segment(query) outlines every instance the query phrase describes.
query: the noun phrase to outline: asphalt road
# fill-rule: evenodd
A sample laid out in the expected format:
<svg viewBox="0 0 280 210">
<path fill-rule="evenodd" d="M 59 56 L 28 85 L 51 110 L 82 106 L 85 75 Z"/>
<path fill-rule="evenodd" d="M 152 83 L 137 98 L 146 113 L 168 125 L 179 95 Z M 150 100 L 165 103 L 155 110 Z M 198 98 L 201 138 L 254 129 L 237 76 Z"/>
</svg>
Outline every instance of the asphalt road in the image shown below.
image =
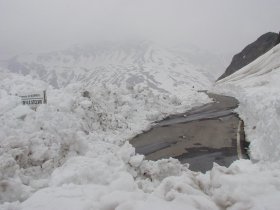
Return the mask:
<svg viewBox="0 0 280 210">
<path fill-rule="evenodd" d="M 246 146 L 243 121 L 233 111 L 238 105 L 236 98 L 208 93 L 209 97 L 213 98 L 214 102 L 200 107 L 197 107 L 185 113 L 171 116 L 155 124 L 153 128 L 146 132 L 138 135 L 129 142 L 136 148 L 136 152 L 145 155 L 147 160 L 155 160 L 172 157 L 179 159 L 183 163 L 189 163 L 191 170 L 204 172 L 211 169 L 214 162 L 224 166 L 228 166 L 234 161 L 241 158 L 247 158 L 245 148 Z"/>
</svg>

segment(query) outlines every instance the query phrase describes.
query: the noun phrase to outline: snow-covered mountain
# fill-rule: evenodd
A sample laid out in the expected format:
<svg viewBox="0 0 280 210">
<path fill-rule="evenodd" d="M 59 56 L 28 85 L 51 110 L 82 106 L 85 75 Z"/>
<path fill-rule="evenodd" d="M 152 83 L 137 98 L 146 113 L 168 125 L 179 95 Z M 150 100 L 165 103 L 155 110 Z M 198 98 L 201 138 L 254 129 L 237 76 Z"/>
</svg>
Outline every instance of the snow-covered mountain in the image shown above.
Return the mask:
<svg viewBox="0 0 280 210">
<path fill-rule="evenodd" d="M 73 82 L 80 81 L 86 84 L 99 84 L 103 83 L 129 87 L 139 84 L 144 84 L 153 89 L 161 91 L 173 91 L 180 87 L 187 88 L 194 87 L 196 89 L 202 89 L 208 87 L 214 80 L 218 74 L 216 69 L 223 69 L 224 66 L 218 58 L 211 54 L 205 53 L 198 49 L 180 48 L 164 48 L 148 41 L 138 42 L 114 43 L 109 42 L 94 45 L 80 46 L 73 47 L 63 51 L 37 54 L 26 54 L 15 57 L 5 62 L 5 68 L 14 73 L 26 75 L 30 75 L 34 78 L 45 81 L 56 88 L 63 87 Z"/>
</svg>

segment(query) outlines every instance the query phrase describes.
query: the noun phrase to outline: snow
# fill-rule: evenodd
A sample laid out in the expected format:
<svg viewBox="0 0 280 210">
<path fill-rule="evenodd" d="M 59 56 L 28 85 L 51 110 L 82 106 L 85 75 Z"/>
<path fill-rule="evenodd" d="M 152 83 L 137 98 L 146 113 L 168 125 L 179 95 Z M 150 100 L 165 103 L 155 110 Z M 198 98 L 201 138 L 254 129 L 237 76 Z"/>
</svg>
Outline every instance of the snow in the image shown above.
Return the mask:
<svg viewBox="0 0 280 210">
<path fill-rule="evenodd" d="M 138 84 L 144 84 L 150 88 L 158 91 L 181 92 L 188 87 L 193 87 L 197 89 L 211 86 L 211 82 L 218 76 L 216 70 L 224 67 L 218 57 L 200 50 L 196 50 L 191 53 L 181 49 L 176 49 L 170 50 L 169 48 L 147 41 L 140 41 L 131 43 L 129 41 L 122 43 L 102 43 L 94 45 L 80 46 L 73 47 L 66 50 L 39 54 L 24 54 L 9 60 L 6 65 L 9 71 L 26 75 L 31 75 L 35 78 L 45 81 L 50 84 L 55 88 L 64 87 L 69 84 L 78 81 L 87 84 L 97 85 L 103 83 L 116 85 L 118 87 L 132 87 Z M 203 65 L 199 65 L 197 60 L 204 61 Z"/>
<path fill-rule="evenodd" d="M 204 190 L 208 192 L 215 203 L 223 209 L 277 209 L 279 206 L 279 199 L 280 192 L 279 183 L 279 177 L 280 173 L 279 168 L 279 162 L 274 164 L 263 163 L 253 164 L 248 160 L 240 160 L 235 162 L 227 169 L 217 165 L 209 172 L 208 180 L 204 180 L 206 176 L 201 176 L 202 182 L 206 182 L 206 185 L 202 185 Z"/>
<path fill-rule="evenodd" d="M 280 112 L 279 83 L 280 61 L 279 63 L 280 47 L 279 45 L 248 66 L 216 84 L 213 91 L 235 96 L 241 102 L 237 111 L 244 120 L 247 139 L 251 142 L 250 153 L 254 163 L 249 160 L 238 160 L 227 168 L 215 164 L 213 169 L 204 174 L 190 171 L 187 164 L 183 165 L 177 160 L 172 158 L 155 161 L 146 161 L 143 155 L 135 154 L 135 149 L 126 141 L 149 128 L 155 120 L 159 120 L 170 114 L 179 113 L 210 101 L 204 93 L 199 93 L 191 87 L 196 77 L 205 77 L 199 73 L 190 78 L 193 82 L 174 88 L 168 85 L 160 87 L 166 91 L 159 91 L 151 87 L 146 83 L 141 83 L 130 86 L 114 84 L 73 82 L 57 90 L 41 80 L 1 70 L 0 77 L 0 210 L 31 210 L 35 209 L 70 210 L 126 210 L 157 209 L 161 210 L 178 209 L 202 210 L 215 209 L 278 209 L 280 193 L 279 126 Z M 38 90 L 47 90 L 48 104 L 39 106 L 35 112 L 27 106 L 21 105 L 21 101 L 17 94 Z"/>
<path fill-rule="evenodd" d="M 82 83 L 74 83 L 60 89 L 54 89 L 42 81 L 26 76 L 2 72 L 0 76 L 1 97 L 0 134 L 0 172 L 0 201 L 5 209 L 13 208 L 25 209 L 39 208 L 33 199 L 37 200 L 37 196 L 50 196 L 51 201 L 53 196 L 57 194 L 52 191 L 67 193 L 64 189 L 68 185 L 72 186 L 73 191 L 83 190 L 83 186 L 89 186 L 89 190 L 102 189 L 104 195 L 108 196 L 108 192 L 116 193 L 121 190 L 126 194 L 120 196 L 125 198 L 127 194 L 141 191 L 140 195 L 146 197 L 145 190 L 151 192 L 165 177 L 181 174 L 182 166 L 177 160 L 164 160 L 157 163 L 146 161 L 142 155 L 136 155 L 135 150 L 126 140 L 149 128 L 154 120 L 159 120 L 171 113 L 178 113 L 210 101 L 204 93 L 199 93 L 191 88 L 184 90 L 185 95 L 181 94 L 175 95 L 162 92 L 160 93 L 143 85 L 137 85 L 127 88 L 117 88 L 113 85 L 86 85 Z M 27 106 L 23 106 L 18 95 L 35 91 L 35 87 L 42 90 L 47 89 L 48 103 L 40 106 L 35 111 Z M 74 208 L 77 205 L 82 208 L 78 200 L 72 199 L 75 204 L 68 204 Z M 56 202 L 46 201 L 45 205 L 56 205 Z M 49 206 L 43 207 L 41 202 L 42 209 L 56 208 Z M 104 197 L 104 206 L 109 205 Z M 65 201 L 57 199 L 58 204 Z M 70 192 L 66 197 L 72 197 Z M 85 199 L 81 197 L 81 202 Z M 13 202 L 9 204 L 4 202 Z"/>
<path fill-rule="evenodd" d="M 250 141 L 250 155 L 255 164 L 248 161 L 240 161 L 233 163 L 230 168 L 239 170 L 234 171 L 235 176 L 216 175 L 218 177 L 210 182 L 220 185 L 218 190 L 214 190 L 220 203 L 225 203 L 224 196 L 226 200 L 232 200 L 230 204 L 231 209 L 279 209 L 279 203 L 280 189 L 279 187 L 280 163 L 279 159 L 280 155 L 280 129 L 280 114 L 279 110 L 280 104 L 280 85 L 279 81 L 280 75 L 280 64 L 279 60 L 280 54 L 280 44 L 247 66 L 228 77 L 218 82 L 213 89 L 216 92 L 233 96 L 239 100 L 240 104 L 236 111 L 245 122 L 245 131 L 247 140 Z M 231 191 L 229 196 L 227 192 Z M 215 171 L 214 168 L 211 172 Z"/>
<path fill-rule="evenodd" d="M 280 132 L 279 125 L 280 127 L 280 97 L 279 93 L 280 87 L 279 79 L 280 73 L 280 64 L 279 60 L 280 52 L 280 46 L 276 46 L 276 47 L 247 66 L 230 76 L 220 81 L 216 84 L 215 91 L 226 94 L 235 96 L 240 101 L 240 105 L 237 111 L 245 123 L 245 127 L 246 135 L 251 143 L 250 146 L 250 152 L 252 159 L 261 160 L 275 161 L 279 160 L 280 152 L 280 146 L 279 142 Z"/>
</svg>

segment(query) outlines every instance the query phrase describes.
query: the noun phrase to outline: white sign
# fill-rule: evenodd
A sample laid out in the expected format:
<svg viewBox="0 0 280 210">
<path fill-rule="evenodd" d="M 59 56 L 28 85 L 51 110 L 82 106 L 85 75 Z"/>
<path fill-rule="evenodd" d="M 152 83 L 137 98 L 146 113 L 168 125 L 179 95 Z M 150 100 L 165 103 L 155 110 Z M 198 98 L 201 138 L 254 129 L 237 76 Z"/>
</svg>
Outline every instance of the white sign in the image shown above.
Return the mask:
<svg viewBox="0 0 280 210">
<path fill-rule="evenodd" d="M 46 94 L 46 90 L 44 91 L 39 93 L 35 93 L 23 95 L 20 96 L 22 100 L 22 104 L 24 105 L 28 105 L 32 107 L 36 107 L 41 104 L 46 104 L 47 102 Z"/>
</svg>

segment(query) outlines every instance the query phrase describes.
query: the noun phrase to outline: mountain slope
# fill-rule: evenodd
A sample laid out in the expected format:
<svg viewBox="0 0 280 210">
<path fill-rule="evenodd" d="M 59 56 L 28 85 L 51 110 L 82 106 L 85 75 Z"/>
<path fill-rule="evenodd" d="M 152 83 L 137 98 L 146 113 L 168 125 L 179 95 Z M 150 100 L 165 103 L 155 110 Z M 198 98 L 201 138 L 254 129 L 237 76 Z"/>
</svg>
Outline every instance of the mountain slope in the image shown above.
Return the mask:
<svg viewBox="0 0 280 210">
<path fill-rule="evenodd" d="M 86 84 L 90 84 L 94 85 L 103 83 L 116 85 L 117 87 L 124 86 L 128 87 L 143 84 L 158 91 L 169 92 L 177 91 L 181 88 L 187 88 L 204 89 L 210 86 L 216 75 L 207 68 L 207 62 L 201 65 L 195 60 L 195 53 L 182 54 L 181 52 L 163 48 L 149 42 L 140 42 L 136 43 L 125 43 L 120 44 L 112 43 L 103 43 L 98 45 L 88 46 L 79 46 L 62 51 L 40 54 L 21 55 L 6 62 L 6 67 L 10 72 L 26 75 L 32 75 L 34 78 L 43 80 L 57 88 L 63 87 L 73 82 L 80 81 Z M 216 68 L 221 64 L 218 60 L 216 65 L 210 64 Z"/>
<path fill-rule="evenodd" d="M 256 59 L 260 56 L 267 52 L 275 46 L 280 43 L 280 34 L 275 33 L 271 32 L 268 32 L 260 37 L 255 41 L 247 46 L 239 53 L 234 56 L 231 63 L 227 68 L 224 74 L 223 74 L 217 79 L 219 80 L 228 76 L 232 74 L 243 67 L 247 65 Z"/>
</svg>

